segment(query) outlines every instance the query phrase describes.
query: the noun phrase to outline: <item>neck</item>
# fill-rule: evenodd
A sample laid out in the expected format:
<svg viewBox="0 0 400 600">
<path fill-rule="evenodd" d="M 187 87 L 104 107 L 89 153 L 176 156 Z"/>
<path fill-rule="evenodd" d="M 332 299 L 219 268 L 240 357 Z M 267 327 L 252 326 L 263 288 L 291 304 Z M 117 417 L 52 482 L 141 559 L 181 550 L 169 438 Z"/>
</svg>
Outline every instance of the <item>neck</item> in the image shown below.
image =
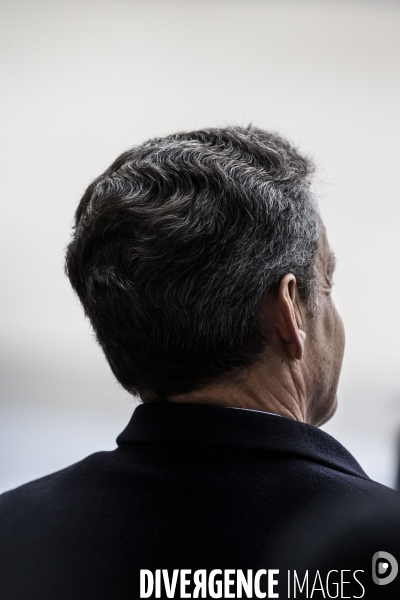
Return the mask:
<svg viewBox="0 0 400 600">
<path fill-rule="evenodd" d="M 213 404 L 229 407 L 244 408 L 273 413 L 302 422 L 306 422 L 306 404 L 305 384 L 300 361 L 284 361 L 281 356 L 269 356 L 266 352 L 261 360 L 237 377 L 231 380 L 221 380 L 189 393 L 171 397 L 167 399 L 172 402 Z"/>
</svg>

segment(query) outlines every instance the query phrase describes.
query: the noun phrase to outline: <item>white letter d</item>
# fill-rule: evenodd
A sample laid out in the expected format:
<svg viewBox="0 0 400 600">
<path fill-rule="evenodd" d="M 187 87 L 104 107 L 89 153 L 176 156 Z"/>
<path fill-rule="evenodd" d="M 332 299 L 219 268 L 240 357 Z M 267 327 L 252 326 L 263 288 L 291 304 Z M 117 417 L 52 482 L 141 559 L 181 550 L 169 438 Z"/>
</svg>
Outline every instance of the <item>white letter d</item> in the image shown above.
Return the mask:
<svg viewBox="0 0 400 600">
<path fill-rule="evenodd" d="M 154 577 L 151 571 L 146 569 L 140 569 L 140 598 L 148 598 L 152 595 L 154 586 Z M 146 578 L 148 586 L 146 591 Z"/>
</svg>

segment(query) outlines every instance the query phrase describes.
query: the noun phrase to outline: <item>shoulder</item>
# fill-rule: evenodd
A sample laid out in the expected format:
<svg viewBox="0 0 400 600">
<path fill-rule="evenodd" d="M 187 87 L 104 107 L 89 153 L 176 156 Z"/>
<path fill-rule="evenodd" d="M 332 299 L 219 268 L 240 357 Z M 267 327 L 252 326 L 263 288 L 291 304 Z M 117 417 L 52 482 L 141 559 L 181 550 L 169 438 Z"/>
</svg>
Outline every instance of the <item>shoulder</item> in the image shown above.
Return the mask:
<svg viewBox="0 0 400 600">
<path fill-rule="evenodd" d="M 38 518 L 42 513 L 45 518 L 49 518 L 51 514 L 71 503 L 74 498 L 81 498 L 86 494 L 92 493 L 97 481 L 101 479 L 107 469 L 107 465 L 112 459 L 113 452 L 99 452 L 89 456 L 82 460 L 61 470 L 27 483 L 0 495 L 0 527 L 3 531 L 16 525 L 24 523 L 29 524 L 33 518 Z"/>
</svg>

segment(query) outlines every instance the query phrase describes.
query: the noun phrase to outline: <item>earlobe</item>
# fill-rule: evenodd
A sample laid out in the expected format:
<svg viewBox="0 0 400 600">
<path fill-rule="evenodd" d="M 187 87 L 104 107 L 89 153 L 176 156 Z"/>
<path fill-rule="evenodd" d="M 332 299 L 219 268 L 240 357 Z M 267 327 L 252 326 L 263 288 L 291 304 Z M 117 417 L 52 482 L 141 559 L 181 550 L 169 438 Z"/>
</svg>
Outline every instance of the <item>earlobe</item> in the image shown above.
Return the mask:
<svg viewBox="0 0 400 600">
<path fill-rule="evenodd" d="M 304 354 L 304 346 L 306 337 L 306 333 L 301 329 L 302 325 L 301 314 L 298 303 L 298 294 L 295 276 L 291 272 L 283 277 L 279 285 L 278 294 L 278 299 L 279 317 L 277 325 L 278 332 L 284 344 L 285 350 L 288 356 L 292 360 L 301 360 Z"/>
</svg>

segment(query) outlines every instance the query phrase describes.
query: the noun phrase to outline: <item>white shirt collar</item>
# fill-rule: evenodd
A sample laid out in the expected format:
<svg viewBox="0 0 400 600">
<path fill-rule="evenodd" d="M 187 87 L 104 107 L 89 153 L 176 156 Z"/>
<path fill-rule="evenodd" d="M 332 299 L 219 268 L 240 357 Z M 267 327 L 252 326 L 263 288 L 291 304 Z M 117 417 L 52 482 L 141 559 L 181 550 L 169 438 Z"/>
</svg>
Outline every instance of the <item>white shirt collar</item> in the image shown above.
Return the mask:
<svg viewBox="0 0 400 600">
<path fill-rule="evenodd" d="M 245 408 L 239 407 L 228 407 L 240 410 L 245 410 L 253 412 L 257 412 L 270 415 L 277 416 L 281 417 L 283 415 L 278 415 L 278 414 L 265 411 L 258 410 Z"/>
</svg>

